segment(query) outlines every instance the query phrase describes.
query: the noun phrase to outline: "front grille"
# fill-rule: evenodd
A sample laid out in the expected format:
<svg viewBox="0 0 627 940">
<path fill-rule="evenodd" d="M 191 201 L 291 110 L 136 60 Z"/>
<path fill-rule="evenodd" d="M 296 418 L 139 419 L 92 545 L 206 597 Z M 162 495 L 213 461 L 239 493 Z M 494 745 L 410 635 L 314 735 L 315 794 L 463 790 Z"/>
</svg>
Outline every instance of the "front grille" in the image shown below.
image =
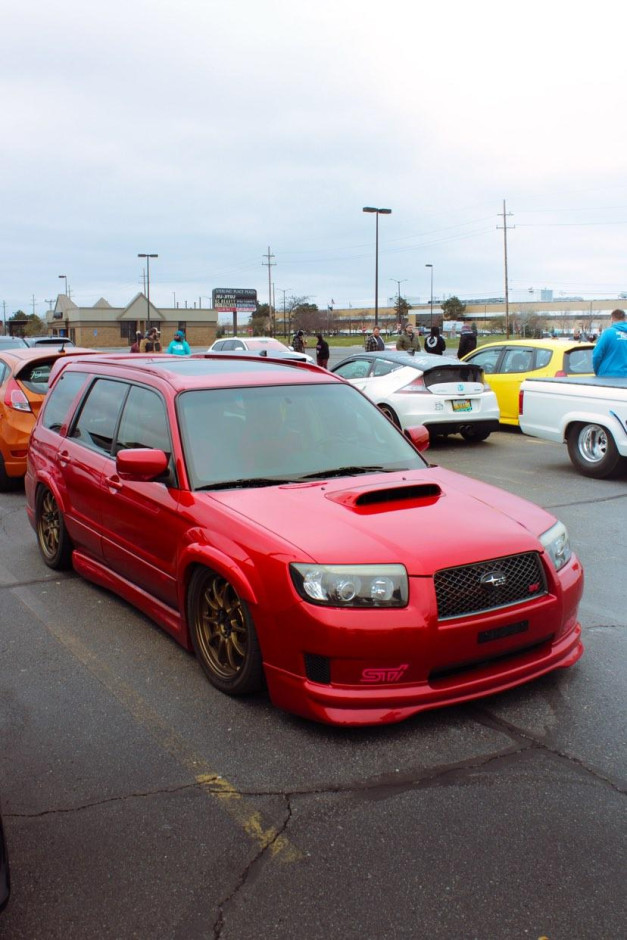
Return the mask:
<svg viewBox="0 0 627 940">
<path fill-rule="evenodd" d="M 446 569 L 436 572 L 434 580 L 437 600 L 439 620 L 450 619 L 508 606 L 539 597 L 547 593 L 545 574 L 538 553 L 531 552 L 523 554 L 503 557 L 460 567 Z"/>
</svg>

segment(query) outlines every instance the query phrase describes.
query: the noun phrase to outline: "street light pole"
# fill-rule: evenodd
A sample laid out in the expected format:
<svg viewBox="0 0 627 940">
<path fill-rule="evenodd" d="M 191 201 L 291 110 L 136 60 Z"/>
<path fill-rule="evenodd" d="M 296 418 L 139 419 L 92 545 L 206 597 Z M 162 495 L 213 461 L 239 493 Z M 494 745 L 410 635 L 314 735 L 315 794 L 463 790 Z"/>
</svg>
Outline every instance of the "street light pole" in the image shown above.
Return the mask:
<svg viewBox="0 0 627 940">
<path fill-rule="evenodd" d="M 430 268 L 431 279 L 430 298 L 430 326 L 433 326 L 433 264 L 426 264 L 425 267 Z"/>
<path fill-rule="evenodd" d="M 368 213 L 374 213 L 376 218 L 375 255 L 375 321 L 374 325 L 378 327 L 378 250 L 379 236 L 378 219 L 380 214 L 391 214 L 392 210 L 387 208 L 368 207 L 363 207 L 363 212 Z"/>
<path fill-rule="evenodd" d="M 398 320 L 402 323 L 401 319 L 400 304 L 401 297 L 400 290 L 400 284 L 405 282 L 408 279 L 403 279 L 401 280 L 393 278 L 389 279 L 396 283 L 397 283 L 397 308 Z"/>
<path fill-rule="evenodd" d="M 159 254 L 151 253 L 138 253 L 138 258 L 146 258 L 146 275 L 147 297 L 147 311 L 146 330 L 149 330 L 151 325 L 150 322 L 150 258 L 157 258 Z"/>
</svg>

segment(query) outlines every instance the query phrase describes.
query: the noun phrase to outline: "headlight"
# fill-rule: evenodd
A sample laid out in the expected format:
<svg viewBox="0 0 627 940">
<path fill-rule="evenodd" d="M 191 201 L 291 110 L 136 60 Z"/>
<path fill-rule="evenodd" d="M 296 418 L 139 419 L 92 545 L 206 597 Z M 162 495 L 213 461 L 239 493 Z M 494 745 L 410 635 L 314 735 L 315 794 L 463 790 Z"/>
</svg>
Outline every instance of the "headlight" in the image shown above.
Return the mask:
<svg viewBox="0 0 627 940">
<path fill-rule="evenodd" d="M 408 601 L 408 582 L 406 570 L 402 565 L 360 565 L 354 566 L 332 565 L 293 564 L 290 566 L 293 582 L 299 594 L 307 601 L 316 604 L 338 607 L 368 607 L 372 608 L 387 607 L 405 607 Z"/>
<path fill-rule="evenodd" d="M 558 521 L 548 530 L 540 536 L 540 540 L 545 550 L 550 557 L 556 570 L 559 571 L 569 560 L 572 554 L 567 530 L 563 523 Z"/>
</svg>

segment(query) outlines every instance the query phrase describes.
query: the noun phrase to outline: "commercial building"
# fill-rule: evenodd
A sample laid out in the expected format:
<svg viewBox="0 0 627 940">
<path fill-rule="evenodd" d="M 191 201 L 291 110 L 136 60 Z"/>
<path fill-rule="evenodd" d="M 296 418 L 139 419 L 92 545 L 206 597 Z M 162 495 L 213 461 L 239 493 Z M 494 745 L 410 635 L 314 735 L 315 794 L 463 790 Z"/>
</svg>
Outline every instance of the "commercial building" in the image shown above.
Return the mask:
<svg viewBox="0 0 627 940">
<path fill-rule="evenodd" d="M 128 347 L 135 341 L 136 333 L 155 326 L 161 333 L 162 345 L 167 345 L 177 330 L 183 331 L 190 346 L 207 348 L 216 338 L 218 312 L 212 309 L 194 308 L 164 308 L 149 304 L 146 296 L 140 291 L 126 307 L 116 308 L 102 297 L 92 307 L 80 307 L 64 294 L 58 295 L 54 309 L 49 310 L 46 315 L 46 324 L 48 332 L 54 335 L 67 336 L 77 345 L 95 348 Z"/>
</svg>

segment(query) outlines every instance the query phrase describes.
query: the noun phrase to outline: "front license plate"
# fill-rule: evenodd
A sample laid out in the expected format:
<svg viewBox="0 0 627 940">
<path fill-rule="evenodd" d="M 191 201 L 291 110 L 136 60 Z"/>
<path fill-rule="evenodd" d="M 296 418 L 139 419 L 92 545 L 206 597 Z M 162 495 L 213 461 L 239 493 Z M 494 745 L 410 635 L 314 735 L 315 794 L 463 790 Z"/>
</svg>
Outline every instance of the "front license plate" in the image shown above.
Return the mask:
<svg viewBox="0 0 627 940">
<path fill-rule="evenodd" d="M 525 632 L 529 629 L 529 622 L 525 620 L 504 626 L 479 632 L 477 639 L 480 644 L 500 639 Z"/>
<path fill-rule="evenodd" d="M 472 404 L 470 400 L 466 399 L 452 400 L 452 410 L 455 412 L 467 412 L 472 410 Z"/>
</svg>

